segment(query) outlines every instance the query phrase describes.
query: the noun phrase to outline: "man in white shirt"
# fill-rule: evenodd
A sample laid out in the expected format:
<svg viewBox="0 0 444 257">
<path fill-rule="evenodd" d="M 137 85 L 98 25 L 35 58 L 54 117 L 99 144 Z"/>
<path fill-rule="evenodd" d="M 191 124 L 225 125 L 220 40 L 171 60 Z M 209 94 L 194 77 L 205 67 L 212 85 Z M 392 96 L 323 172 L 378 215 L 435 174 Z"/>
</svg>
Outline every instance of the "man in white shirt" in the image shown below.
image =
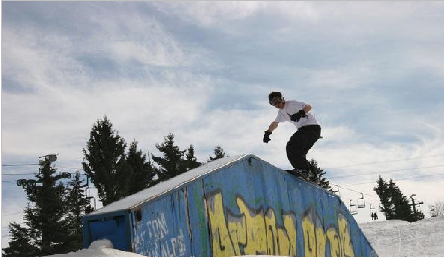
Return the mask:
<svg viewBox="0 0 444 257">
<path fill-rule="evenodd" d="M 288 121 L 292 123 L 296 126 L 297 130 L 290 138 L 286 147 L 287 157 L 295 170 L 292 173 L 310 170 L 310 165 L 306 158 L 306 155 L 311 148 L 318 139 L 321 138 L 321 128 L 315 117 L 312 113 L 309 113 L 312 108 L 311 105 L 301 102 L 289 100 L 290 101 L 285 101 L 280 92 L 271 92 L 269 95 L 269 104 L 278 109 L 278 114 L 273 122 L 269 126 L 269 127 L 264 133 L 263 142 L 267 143 L 271 140 L 270 136 L 277 127 L 280 122 Z"/>
</svg>

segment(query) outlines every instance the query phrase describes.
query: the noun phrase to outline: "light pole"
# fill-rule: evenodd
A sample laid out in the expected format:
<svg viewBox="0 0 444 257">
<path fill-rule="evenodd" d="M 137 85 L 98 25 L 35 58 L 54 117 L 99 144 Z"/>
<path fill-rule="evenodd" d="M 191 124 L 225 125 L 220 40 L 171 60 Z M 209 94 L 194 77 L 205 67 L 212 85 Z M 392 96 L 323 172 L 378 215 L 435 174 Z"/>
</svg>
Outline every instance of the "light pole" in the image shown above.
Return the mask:
<svg viewBox="0 0 444 257">
<path fill-rule="evenodd" d="M 18 179 L 17 182 L 17 186 L 21 186 L 24 188 L 28 186 L 35 186 L 37 182 L 36 180 L 32 179 Z M 44 160 L 49 162 L 50 164 L 56 161 L 57 159 L 57 155 L 59 154 L 48 154 L 46 155 L 38 157 L 40 158 L 44 158 Z M 41 165 L 42 160 L 41 162 L 40 160 L 38 165 Z M 39 175 L 40 173 L 41 169 L 39 167 Z"/>
</svg>

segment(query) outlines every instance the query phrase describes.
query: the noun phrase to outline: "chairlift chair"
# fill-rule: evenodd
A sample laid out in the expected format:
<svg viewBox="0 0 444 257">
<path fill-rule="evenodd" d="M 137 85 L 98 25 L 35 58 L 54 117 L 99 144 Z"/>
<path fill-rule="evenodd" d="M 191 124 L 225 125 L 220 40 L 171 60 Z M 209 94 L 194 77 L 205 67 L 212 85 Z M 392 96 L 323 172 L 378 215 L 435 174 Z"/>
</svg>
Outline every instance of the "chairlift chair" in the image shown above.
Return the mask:
<svg viewBox="0 0 444 257">
<path fill-rule="evenodd" d="M 349 204 L 350 208 L 351 208 L 357 205 L 353 203 L 352 200 L 353 199 L 348 200 L 351 202 Z"/>
<path fill-rule="evenodd" d="M 361 198 L 357 199 L 357 207 L 360 208 L 365 208 L 366 204 L 365 206 L 365 201 L 363 193 L 361 193 Z"/>
<path fill-rule="evenodd" d="M 349 204 L 350 208 L 349 210 L 351 215 L 357 215 L 358 213 L 356 207 L 356 203 L 355 205 L 352 201 L 354 200 L 350 199 L 349 202 L 350 200 Z"/>
<path fill-rule="evenodd" d="M 340 197 L 341 199 L 340 191 L 338 186 L 336 186 L 336 189 L 332 189 L 332 193 Z"/>
</svg>

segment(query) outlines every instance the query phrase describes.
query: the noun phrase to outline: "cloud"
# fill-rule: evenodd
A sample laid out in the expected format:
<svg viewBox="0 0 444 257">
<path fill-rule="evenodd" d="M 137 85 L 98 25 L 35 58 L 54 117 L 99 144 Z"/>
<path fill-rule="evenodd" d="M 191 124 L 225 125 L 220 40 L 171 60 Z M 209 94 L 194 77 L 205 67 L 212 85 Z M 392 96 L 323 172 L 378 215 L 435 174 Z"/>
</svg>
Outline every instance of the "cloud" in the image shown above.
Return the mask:
<svg viewBox="0 0 444 257">
<path fill-rule="evenodd" d="M 6 2 L 3 5 L 2 36 L 2 156 L 4 162 L 28 162 L 48 153 L 59 152 L 60 166 L 79 167 L 90 129 L 97 120 L 107 115 L 121 135 L 128 141 L 137 140 L 142 151 L 157 154 L 155 147 L 169 133 L 176 134 L 176 143 L 183 149 L 194 144 L 199 161 L 205 161 L 216 145 L 221 145 L 229 155 L 252 153 L 280 168 L 290 168 L 285 151 L 286 142 L 296 129 L 290 124 L 280 124 L 268 145 L 262 142 L 263 133 L 277 113 L 268 103 L 267 96 L 270 91 L 281 90 L 286 98 L 310 103 L 322 126 L 324 139 L 320 140 L 309 153 L 327 172 L 327 176 L 350 176 L 332 181 L 343 185 L 376 180 L 378 171 L 426 167 L 442 163 L 440 157 L 420 158 L 402 162 L 385 162 L 345 168 L 328 169 L 356 164 L 444 154 L 442 111 L 444 58 L 442 48 L 443 4 L 437 2 L 169 2 Z M 423 198 L 438 199 L 444 196 L 439 194 L 439 176 L 399 181 L 408 194 L 425 192 Z M 410 170 L 382 174 L 396 178 L 440 173 L 440 168 Z M 371 193 L 373 184 L 349 186 L 358 191 Z M 356 199 L 356 192 L 351 191 L 343 198 Z M 4 184 L 3 190 L 10 190 L 11 186 Z M 430 182 L 431 192 L 424 181 Z"/>
<path fill-rule="evenodd" d="M 179 17 L 190 22 L 194 22 L 199 25 L 206 26 L 210 26 L 228 21 L 244 19 L 256 13 L 261 4 L 257 2 L 216 2 L 212 3 L 208 2 L 195 2 L 191 3 L 179 2 L 153 2 L 152 4 L 160 11 L 169 15 Z"/>
</svg>

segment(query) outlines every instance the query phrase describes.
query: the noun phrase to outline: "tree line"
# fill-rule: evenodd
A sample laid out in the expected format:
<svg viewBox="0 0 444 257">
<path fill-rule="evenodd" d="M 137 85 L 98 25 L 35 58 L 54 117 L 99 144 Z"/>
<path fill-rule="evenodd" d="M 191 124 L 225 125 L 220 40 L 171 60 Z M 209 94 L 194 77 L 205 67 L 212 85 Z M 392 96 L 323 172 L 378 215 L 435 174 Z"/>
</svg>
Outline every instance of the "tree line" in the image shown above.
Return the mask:
<svg viewBox="0 0 444 257">
<path fill-rule="evenodd" d="M 153 154 L 148 155 L 138 148 L 138 142 L 134 140 L 128 146 L 126 142 L 113 127 L 111 121 L 105 116 L 94 124 L 91 130 L 89 139 L 83 151 L 82 167 L 88 179 L 85 181 L 80 172 L 75 173 L 73 177 L 69 178 L 66 173 L 58 172 L 48 157 L 39 162 L 39 171 L 32 183 L 23 184 L 23 188 L 27 196 L 28 204 L 24 211 L 23 224 L 13 222 L 9 224 L 10 239 L 9 246 L 3 249 L 3 257 L 25 257 L 44 256 L 72 252 L 83 248 L 82 216 L 93 211 L 90 199 L 86 191 L 90 179 L 98 191 L 98 197 L 104 206 L 149 187 L 200 166 L 204 163 L 197 160 L 194 145 L 182 150 L 174 143 L 174 135 L 171 133 L 164 137 L 164 142 L 155 145 L 161 155 L 157 156 Z M 213 153 L 206 162 L 212 161 L 225 157 L 225 152 L 221 146 L 216 146 Z"/>
<path fill-rule="evenodd" d="M 193 144 L 185 149 L 181 149 L 174 143 L 174 135 L 171 133 L 164 137 L 164 142 L 154 145 L 161 155 L 146 154 L 138 147 L 138 143 L 135 139 L 128 145 L 125 139 L 121 137 L 109 119 L 105 116 L 94 124 L 83 152 L 82 168 L 88 178 L 86 182 L 78 171 L 71 179 L 56 170 L 47 157 L 39 162 L 39 173 L 35 175 L 35 182 L 23 185 L 28 200 L 28 204 L 24 211 L 24 225 L 13 222 L 9 224 L 10 238 L 9 246 L 3 249 L 3 256 L 8 257 L 23 257 L 42 256 L 67 253 L 81 249 L 83 245 L 82 216 L 93 211 L 90 201 L 92 197 L 86 195 L 86 190 L 90 180 L 97 189 L 99 199 L 104 206 L 200 166 L 205 163 L 197 160 Z M 380 211 L 384 213 L 387 219 L 398 219 L 410 221 L 416 221 L 424 218 L 424 214 L 412 207 L 407 198 L 392 180 L 386 181 L 380 177 L 374 189 L 381 201 Z M 310 170 L 297 174 L 300 178 L 331 191 L 329 181 L 324 177 L 326 172 L 318 166 L 313 158 L 310 162 Z M 213 154 L 206 162 L 212 161 L 225 157 L 225 152 L 221 146 L 215 146 Z"/>
<path fill-rule="evenodd" d="M 373 188 L 379 197 L 380 201 L 380 211 L 385 214 L 386 220 L 402 220 L 406 221 L 413 222 L 424 219 L 424 215 L 421 211 L 416 209 L 416 206 L 414 202 L 410 203 L 407 197 L 403 194 L 399 188 L 391 178 L 388 182 L 381 177 L 376 181 L 377 185 Z"/>
</svg>

